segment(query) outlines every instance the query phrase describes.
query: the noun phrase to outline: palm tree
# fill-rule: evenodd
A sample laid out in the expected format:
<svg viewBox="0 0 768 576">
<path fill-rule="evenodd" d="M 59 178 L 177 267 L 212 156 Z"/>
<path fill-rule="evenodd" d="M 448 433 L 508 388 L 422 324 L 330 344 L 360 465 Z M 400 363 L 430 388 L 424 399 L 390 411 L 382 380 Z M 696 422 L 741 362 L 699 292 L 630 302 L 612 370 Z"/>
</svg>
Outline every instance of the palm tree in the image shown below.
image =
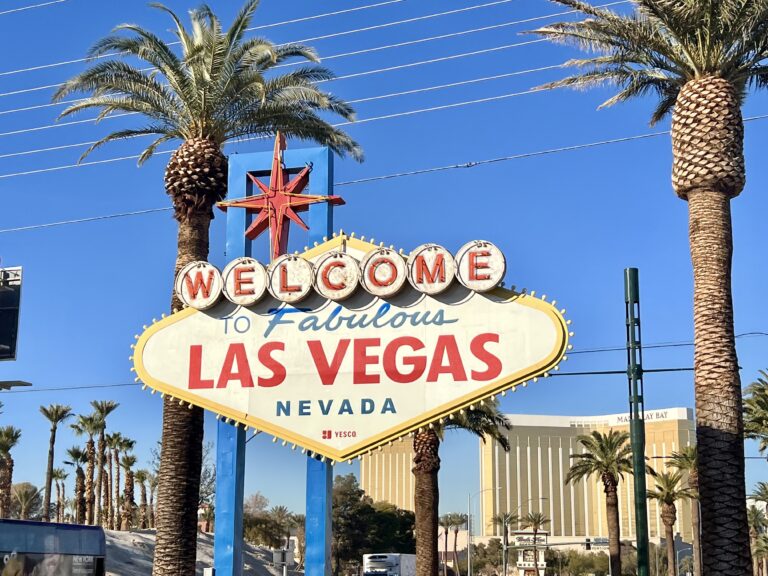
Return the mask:
<svg viewBox="0 0 768 576">
<path fill-rule="evenodd" d="M 417 431 L 413 438 L 414 457 L 413 462 L 415 514 L 416 564 L 416 576 L 437 576 L 439 564 L 437 545 L 438 529 L 438 506 L 439 498 L 438 475 L 440 467 L 439 449 L 441 438 L 445 431 L 451 429 L 460 429 L 468 431 L 484 440 L 488 436 L 498 442 L 504 450 L 509 450 L 509 443 L 501 428 L 507 430 L 511 427 L 505 416 L 499 412 L 497 402 L 490 402 L 477 405 L 453 415 L 442 424 L 432 424 Z"/>
<path fill-rule="evenodd" d="M 221 148 L 228 140 L 250 136 L 268 136 L 280 131 L 285 135 L 316 141 L 343 155 L 348 152 L 361 159 L 361 150 L 351 138 L 322 119 L 319 113 L 330 112 L 351 120 L 354 116 L 351 106 L 318 88 L 315 82 L 332 78 L 330 71 L 314 65 L 300 67 L 281 75 L 266 75 L 278 64 L 294 56 L 314 62 L 318 58 L 313 50 L 298 44 L 275 45 L 261 38 L 243 38 L 258 4 L 258 0 L 248 0 L 226 32 L 208 5 L 191 11 L 192 32 L 187 31 L 176 14 L 162 5 L 153 5 L 168 14 L 174 22 L 181 51 L 180 57 L 156 35 L 135 25 L 118 25 L 116 34 L 99 41 L 89 52 L 94 57 L 114 54 L 118 57 L 101 61 L 65 83 L 53 96 L 57 101 L 74 92 L 86 93 L 86 98 L 64 110 L 62 117 L 92 107 L 101 111 L 99 118 L 118 112 L 137 113 L 149 119 L 147 126 L 113 132 L 88 149 L 86 154 L 106 142 L 152 134 L 158 137 L 143 152 L 138 162 L 144 163 L 162 143 L 173 140 L 183 141 L 171 157 L 165 172 L 165 188 L 173 203 L 178 227 L 176 273 L 190 261 L 207 259 L 210 223 L 214 204 L 225 197 L 227 190 L 227 159 Z M 197 508 L 202 460 L 203 410 L 196 408 L 186 409 L 168 397 L 164 401 L 160 477 L 158 492 L 158 530 L 153 575 L 192 573 L 195 565 Z M 132 56 L 149 63 L 149 70 L 142 70 L 120 58 Z M 171 310 L 181 309 L 181 302 L 172 294 Z"/>
<path fill-rule="evenodd" d="M 583 453 L 570 455 L 573 462 L 565 480 L 566 484 L 580 481 L 596 474 L 602 480 L 606 497 L 606 514 L 608 530 L 611 574 L 621 574 L 620 533 L 617 487 L 624 474 L 632 472 L 631 451 L 628 432 L 612 430 L 605 434 L 595 430 L 590 435 L 579 435 L 577 440 L 583 449 Z"/>
<path fill-rule="evenodd" d="M 682 448 L 679 452 L 673 452 L 667 463 L 668 468 L 670 466 L 688 475 L 687 484 L 688 487 L 695 498 L 691 500 L 691 521 L 693 533 L 692 553 L 693 557 L 693 570 L 694 576 L 701 576 L 700 515 L 698 497 L 698 461 L 697 450 L 695 446 L 687 446 Z"/>
<path fill-rule="evenodd" d="M 128 530 L 134 526 L 134 512 L 136 507 L 134 495 L 134 473 L 132 469 L 136 462 L 136 457 L 131 455 L 125 454 L 121 461 L 121 465 L 125 471 L 125 485 L 121 529 Z"/>
<path fill-rule="evenodd" d="M 535 571 L 538 572 L 539 570 L 537 542 L 538 533 L 548 525 L 550 521 L 544 513 L 532 511 L 520 519 L 521 528 L 526 529 L 530 529 L 533 533 L 533 539 L 534 559 Z"/>
<path fill-rule="evenodd" d="M 450 516 L 446 514 L 438 518 L 438 527 L 443 530 L 444 543 L 443 554 L 443 575 L 448 576 L 448 543 L 449 533 L 452 527 Z"/>
<path fill-rule="evenodd" d="M 140 495 L 139 514 L 138 525 L 140 529 L 146 529 L 149 527 L 148 516 L 147 491 L 147 484 L 149 471 L 142 469 L 136 471 L 134 478 L 135 482 L 138 483 L 140 490 Z"/>
<path fill-rule="evenodd" d="M 768 524 L 764 511 L 753 504 L 748 507 L 747 512 L 747 517 L 749 528 L 753 567 L 753 576 L 758 576 L 759 570 L 759 558 L 756 550 L 759 536 L 763 533 Z"/>
<path fill-rule="evenodd" d="M 113 450 L 113 458 L 115 469 L 114 500 L 113 506 L 115 511 L 115 516 L 114 529 L 120 530 L 123 523 L 122 516 L 124 508 L 120 488 L 120 473 L 122 462 L 120 455 L 121 453 L 125 455 L 134 448 L 136 442 L 118 433 L 115 439 Z"/>
<path fill-rule="evenodd" d="M 111 434 L 106 434 L 105 439 L 107 447 L 107 482 L 108 486 L 107 493 L 108 509 L 105 514 L 107 519 L 107 526 L 110 530 L 115 528 L 115 510 L 116 508 L 115 501 L 119 499 L 119 486 L 113 490 L 114 483 L 113 462 L 118 463 L 115 459 L 115 452 L 122 440 L 122 435 L 118 432 Z"/>
<path fill-rule="evenodd" d="M 760 375 L 757 380 L 748 386 L 743 401 L 745 437 L 759 441 L 759 449 L 762 454 L 768 449 L 768 373 L 761 370 Z"/>
<path fill-rule="evenodd" d="M 78 524 L 84 524 L 86 519 L 86 503 L 85 474 L 82 466 L 88 462 L 87 453 L 79 447 L 75 446 L 67 450 L 67 454 L 68 460 L 63 463 L 74 467 L 76 474 L 74 502 L 74 521 Z"/>
<path fill-rule="evenodd" d="M 73 415 L 71 407 L 66 405 L 52 404 L 48 406 L 41 406 L 40 411 L 45 418 L 51 423 L 50 431 L 46 477 L 46 481 L 44 489 L 43 521 L 50 521 L 51 489 L 54 458 L 54 452 L 57 428 L 59 424 Z"/>
<path fill-rule="evenodd" d="M 55 483 L 57 495 L 56 510 L 56 522 L 60 523 L 64 521 L 64 503 L 66 499 L 65 490 L 65 486 L 64 484 L 68 476 L 65 470 L 61 468 L 54 468 L 52 472 L 52 478 Z"/>
<path fill-rule="evenodd" d="M 272 507 L 269 513 L 282 535 L 286 535 L 285 546 L 286 550 L 288 548 L 290 540 L 290 528 L 292 524 L 292 516 L 287 507 L 280 505 Z"/>
<path fill-rule="evenodd" d="M 148 516 L 149 528 L 155 528 L 155 514 L 154 495 L 157 487 L 158 481 L 157 475 L 153 473 L 147 473 L 147 484 L 149 493 Z"/>
<path fill-rule="evenodd" d="M 674 533 L 674 525 L 677 519 L 676 501 L 694 498 L 695 494 L 687 487 L 682 486 L 683 473 L 678 470 L 673 472 L 668 471 L 659 473 L 651 471 L 655 481 L 655 489 L 646 491 L 648 498 L 657 501 L 661 507 L 661 518 L 665 528 L 665 535 L 667 556 L 668 576 L 675 576 L 675 569 L 676 563 Z"/>
<path fill-rule="evenodd" d="M 13 426 L 0 427 L 0 518 L 6 518 L 10 517 L 11 509 L 11 496 L 14 462 L 10 451 L 18 444 L 21 436 L 21 431 Z"/>
<path fill-rule="evenodd" d="M 306 543 L 306 535 L 305 531 L 306 527 L 306 518 L 304 514 L 294 514 L 293 516 L 295 525 L 297 530 L 297 540 L 299 557 L 299 561 L 294 570 L 298 571 L 303 569 L 305 563 Z"/>
<path fill-rule="evenodd" d="M 103 420 L 95 413 L 88 415 L 78 415 L 78 421 L 70 426 L 78 436 L 85 435 L 87 436 L 86 446 L 85 451 L 87 459 L 86 481 L 85 486 L 86 516 L 83 522 L 90 525 L 94 524 L 95 504 L 94 476 L 96 463 L 96 452 L 94 436 L 98 434 L 103 427 Z"/>
<path fill-rule="evenodd" d="M 582 70 L 575 75 L 549 84 L 550 88 L 566 86 L 587 87 L 604 84 L 615 85 L 620 91 L 602 105 L 607 106 L 649 93 L 658 95 L 658 104 L 651 118 L 654 123 L 672 112 L 673 187 L 680 198 L 688 202 L 690 247 L 694 281 L 694 376 L 699 457 L 703 565 L 705 573 L 741 576 L 749 570 L 749 542 L 746 524 L 742 400 L 734 335 L 731 274 L 733 244 L 729 201 L 741 192 L 745 183 L 741 106 L 750 85 L 763 87 L 768 79 L 766 74 L 768 5 L 765 0 L 634 0 L 632 12 L 621 15 L 606 8 L 597 8 L 579 0 L 554 0 L 587 16 L 586 20 L 557 23 L 537 30 L 540 35 L 593 52 L 588 58 L 568 61 Z"/>
<path fill-rule="evenodd" d="M 96 497 L 96 517 L 97 523 L 104 527 L 107 523 L 105 510 L 108 509 L 107 498 L 109 489 L 106 485 L 107 479 L 105 472 L 106 464 L 106 419 L 119 405 L 117 402 L 109 400 L 103 400 L 101 401 L 91 401 L 91 405 L 94 409 L 94 413 L 100 418 L 102 425 L 99 430 L 97 449 L 97 465 L 96 488 L 95 499 Z"/>
<path fill-rule="evenodd" d="M 449 515 L 454 534 L 453 545 L 453 567 L 457 576 L 461 576 L 460 571 L 458 557 L 457 546 L 458 534 L 462 526 L 467 525 L 467 515 L 462 513 L 453 513 Z"/>
<path fill-rule="evenodd" d="M 761 572 L 762 576 L 766 576 L 768 573 L 768 536 L 761 534 L 758 537 L 753 553 L 761 564 Z"/>
<path fill-rule="evenodd" d="M 41 503 L 41 491 L 35 486 L 27 482 L 13 485 L 12 490 L 13 499 L 17 509 L 18 518 L 22 520 L 29 520 L 32 516 L 34 511 L 39 510 Z"/>
<path fill-rule="evenodd" d="M 520 519 L 516 513 L 512 512 L 513 513 L 500 513 L 493 516 L 492 519 L 494 526 L 500 526 L 502 533 L 502 576 L 506 576 L 507 574 L 508 565 L 509 531 L 510 525 L 518 523 Z"/>
</svg>

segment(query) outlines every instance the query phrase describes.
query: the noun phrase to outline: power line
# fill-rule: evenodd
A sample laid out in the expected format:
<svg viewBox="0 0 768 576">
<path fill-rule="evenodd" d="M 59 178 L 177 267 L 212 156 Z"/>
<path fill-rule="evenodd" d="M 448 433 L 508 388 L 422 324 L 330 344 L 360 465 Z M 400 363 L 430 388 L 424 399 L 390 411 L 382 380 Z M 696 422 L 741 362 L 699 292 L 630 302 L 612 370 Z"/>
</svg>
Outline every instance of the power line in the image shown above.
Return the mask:
<svg viewBox="0 0 768 576">
<path fill-rule="evenodd" d="M 493 52 L 520 47 L 542 42 L 547 39 L 533 40 L 498 46 L 485 49 L 467 52 L 436 58 L 387 67 L 353 73 L 317 82 L 318 84 L 366 76 L 388 72 L 467 57 L 480 55 Z M 10 136 L 51 129 L 95 122 L 95 118 L 63 122 L 3 132 L 0 132 L 0 137 Z M 139 114 L 135 112 L 128 112 L 107 116 L 101 120 L 106 120 Z M 532 71 L 539 71 L 539 68 Z"/>
<path fill-rule="evenodd" d="M 124 387 L 131 387 L 140 386 L 143 384 L 137 383 L 121 383 L 119 384 L 107 384 L 97 385 L 75 386 L 68 386 L 45 388 L 26 388 L 22 390 L 13 390 L 0 393 L 0 398 L 4 395 L 8 394 L 31 393 L 45 392 L 66 391 L 85 390 L 111 388 Z"/>
<path fill-rule="evenodd" d="M 51 1 L 20 7 L 3 11 L 0 12 L 0 16 L 8 14 L 39 8 L 62 3 L 68 0 L 51 0 Z"/>
<path fill-rule="evenodd" d="M 489 76 L 450 83 L 419 88 L 392 93 L 350 100 L 346 102 L 352 104 L 361 103 L 438 90 L 506 78 L 533 73 L 558 69 L 562 68 L 562 65 L 552 65 L 531 69 L 523 70 Z M 0 154 L 0 159 L 13 157 L 24 156 L 66 149 L 77 148 L 88 146 L 95 144 L 97 140 L 75 143 L 8 153 Z M 89 122 L 92 120 L 78 121 L 79 122 Z M 118 115 L 124 116 L 132 113 Z"/>
<path fill-rule="evenodd" d="M 294 42 L 301 43 L 329 39 L 364 32 L 381 29 L 404 24 L 480 9 L 510 2 L 515 0 L 495 0 L 487 3 L 431 14 L 349 30 L 301 39 Z M 11 75 L 72 64 L 86 62 L 94 58 L 81 58 L 3 72 L 0 72 L 0 76 Z M 303 21 L 304 19 L 295 20 L 258 27 L 247 28 L 246 31 L 252 31 L 267 27 L 273 27 L 285 24 Z M 306 18 L 307 20 L 335 14 L 344 13 L 344 11 L 330 13 Z M 95 58 L 106 58 L 121 55 L 118 53 L 108 53 Z M 359 8 L 356 10 L 377 7 L 388 3 L 386 2 Z M 166 43 L 170 46 L 180 44 L 179 41 Z"/>
<path fill-rule="evenodd" d="M 547 155 L 584 149 L 651 138 L 669 134 L 669 130 L 650 133 L 555 148 L 476 161 L 390 174 L 335 183 L 335 186 L 351 185 L 438 172 L 456 169 L 466 169 L 488 164 Z M 132 155 L 100 160 L 7 174 L 0 174 L 0 179 L 77 168 L 94 165 L 104 164 L 133 159 L 138 159 L 139 155 Z M 0 233 L 4 233 L 35 229 L 39 227 L 48 227 L 48 224 L 30 226 L 19 229 L 0 229 Z M 744 122 L 760 120 L 768 118 L 768 114 L 745 118 Z M 366 119 L 367 123 L 376 119 L 390 119 L 397 115 L 388 115 L 375 118 Z M 478 101 L 472 101 L 448 105 L 453 107 L 475 103 Z M 164 150 L 155 154 L 169 154 L 174 150 Z M 52 225 L 66 225 L 70 221 L 61 221 Z M 411 115 L 418 111 L 408 111 L 399 115 Z M 118 217 L 122 215 L 130 215 L 130 212 L 111 216 Z M 348 125 L 354 123 L 346 122 L 334 126 Z M 258 138 L 242 139 L 242 141 L 254 140 Z M 430 112 L 436 108 L 422 109 Z M 535 92 L 539 90 L 532 90 L 528 92 Z M 499 98 L 512 95 L 503 95 Z M 441 109 L 445 107 L 436 107 Z"/>
<path fill-rule="evenodd" d="M 435 40 L 442 39 L 519 24 L 528 23 L 576 13 L 576 9 L 544 15 L 473 29 L 442 35 L 367 49 L 324 57 L 323 60 L 327 60 L 377 51 Z M 6 92 L 0 92 L 0 97 L 16 95 L 37 91 L 57 88 L 63 84 L 59 83 Z M 373 29 L 376 27 L 366 27 L 323 36 L 304 39 L 296 42 L 305 42 L 349 34 Z M 602 8 L 628 3 L 630 0 L 621 0 L 596 6 Z M 378 25 L 378 27 L 386 27 L 413 21 L 409 20 L 395 22 Z M 15 110 L 0 112 L 0 114 L 36 109 L 32 106 Z M 420 17 L 421 19 L 455 13 L 451 11 Z M 286 63 L 275 67 L 295 65 L 295 63 Z M 42 107 L 57 105 L 61 103 L 38 105 Z M 78 60 L 65 62 L 83 62 L 89 59 L 82 59 Z M 482 5 L 464 9 L 475 9 L 487 5 Z M 80 100 L 74 100 L 67 103 L 76 102 Z M 11 71 L 0 75 L 15 72 Z"/>
</svg>

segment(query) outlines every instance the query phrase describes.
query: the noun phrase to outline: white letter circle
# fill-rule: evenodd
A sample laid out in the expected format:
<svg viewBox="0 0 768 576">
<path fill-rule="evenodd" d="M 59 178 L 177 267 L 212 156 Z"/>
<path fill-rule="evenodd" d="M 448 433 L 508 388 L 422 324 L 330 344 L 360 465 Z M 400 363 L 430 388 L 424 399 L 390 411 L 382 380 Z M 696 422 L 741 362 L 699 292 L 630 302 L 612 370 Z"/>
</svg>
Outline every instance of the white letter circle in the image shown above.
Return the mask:
<svg viewBox="0 0 768 576">
<path fill-rule="evenodd" d="M 398 253 L 388 248 L 379 248 L 368 253 L 363 259 L 360 266 L 361 270 L 361 283 L 366 291 L 375 296 L 386 298 L 397 294 L 405 283 L 407 276 L 407 270 L 404 258 Z"/>
<path fill-rule="evenodd" d="M 450 285 L 455 275 L 456 267 L 453 257 L 449 251 L 440 245 L 432 244 L 423 244 L 415 249 L 410 253 L 408 262 L 409 280 L 415 289 L 427 294 L 432 295 L 442 292 Z"/>
<path fill-rule="evenodd" d="M 506 264 L 504 255 L 495 245 L 490 242 L 479 240 L 466 243 L 457 253 L 455 258 L 457 269 L 457 278 L 466 288 L 478 292 L 486 292 L 496 287 L 503 279 L 506 272 Z"/>
<path fill-rule="evenodd" d="M 267 274 L 263 265 L 255 259 L 248 257 L 240 257 L 229 263 L 225 268 L 222 274 L 224 287 L 224 295 L 230 302 L 242 306 L 250 306 L 261 300 L 267 290 Z"/>
<path fill-rule="evenodd" d="M 184 305 L 200 310 L 204 310 L 213 306 L 221 295 L 223 284 L 221 275 L 218 269 L 210 263 L 203 261 L 194 261 L 183 267 L 177 276 L 175 284 L 175 293 Z"/>
<path fill-rule="evenodd" d="M 300 256 L 285 254 L 273 261 L 268 270 L 269 281 L 268 288 L 271 295 L 278 300 L 288 303 L 295 303 L 305 298 L 312 288 L 313 272 L 312 264 Z"/>
<path fill-rule="evenodd" d="M 356 290 L 360 277 L 360 271 L 358 263 L 353 257 L 345 253 L 334 251 L 320 257 L 314 264 L 314 282 L 315 290 L 322 296 L 334 301 L 339 301 L 348 297 Z"/>
</svg>

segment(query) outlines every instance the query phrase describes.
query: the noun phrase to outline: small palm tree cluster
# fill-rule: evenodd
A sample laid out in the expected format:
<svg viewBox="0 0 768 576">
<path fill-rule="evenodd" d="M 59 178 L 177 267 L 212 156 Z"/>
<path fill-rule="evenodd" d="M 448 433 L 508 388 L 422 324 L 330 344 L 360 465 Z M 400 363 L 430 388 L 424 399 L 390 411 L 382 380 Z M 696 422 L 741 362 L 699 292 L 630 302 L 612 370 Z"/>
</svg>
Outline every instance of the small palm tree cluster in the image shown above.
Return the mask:
<svg viewBox="0 0 768 576">
<path fill-rule="evenodd" d="M 748 387 L 743 402 L 745 437 L 759 441 L 758 447 L 761 453 L 765 453 L 768 448 L 768 374 L 764 371 L 760 371 L 760 375 L 755 382 L 751 383 Z"/>
<path fill-rule="evenodd" d="M 451 513 L 443 515 L 439 519 L 439 526 L 443 531 L 444 546 L 443 549 L 443 557 L 444 575 L 447 575 L 447 567 L 449 562 L 448 555 L 448 542 L 449 534 L 453 533 L 452 563 L 455 574 L 460 576 L 457 546 L 458 535 L 461 528 L 467 524 L 467 515 L 462 513 Z"/>
<path fill-rule="evenodd" d="M 131 455 L 135 442 L 116 432 L 109 435 L 106 431 L 107 416 L 117 408 L 118 404 L 112 401 L 91 401 L 92 413 L 75 415 L 70 406 L 55 404 L 40 407 L 40 412 L 50 424 L 50 429 L 45 484 L 40 491 L 29 483 L 13 484 L 13 460 L 11 452 L 21 440 L 21 431 L 11 426 L 0 427 L 0 518 L 14 516 L 27 520 L 32 511 L 38 511 L 34 518 L 45 521 L 66 522 L 93 525 L 97 524 L 110 529 L 148 528 L 154 526 L 154 495 L 157 485 L 156 476 L 145 470 L 135 471 L 136 457 Z M 69 476 L 65 468 L 54 467 L 57 434 L 61 424 L 72 418 L 76 420 L 69 426 L 76 435 L 85 437 L 85 445 L 68 448 L 63 463 L 72 468 L 74 475 L 74 492 L 71 498 L 67 498 L 66 483 Z M 138 482 L 141 495 L 140 504 L 136 506 L 134 490 Z M 125 481 L 121 485 L 120 472 L 125 472 Z"/>
<path fill-rule="evenodd" d="M 607 433 L 597 431 L 577 437 L 583 452 L 571 455 L 573 462 L 565 483 L 571 483 L 597 476 L 602 482 L 606 496 L 606 512 L 609 540 L 609 552 L 611 573 L 621 574 L 620 529 L 618 509 L 618 484 L 625 474 L 632 474 L 631 450 L 628 433 L 613 430 Z M 696 447 L 688 446 L 672 454 L 667 464 L 668 471 L 658 473 L 648 467 L 648 471 L 655 481 L 655 488 L 648 491 L 647 497 L 658 502 L 661 508 L 661 516 L 665 529 L 665 537 L 667 544 L 668 566 L 670 576 L 674 576 L 675 554 L 673 533 L 677 514 L 676 503 L 683 500 L 693 500 L 693 527 L 699 526 L 697 496 L 698 461 Z M 700 565 L 700 548 L 698 530 L 694 527 L 694 576 L 701 576 Z"/>
</svg>

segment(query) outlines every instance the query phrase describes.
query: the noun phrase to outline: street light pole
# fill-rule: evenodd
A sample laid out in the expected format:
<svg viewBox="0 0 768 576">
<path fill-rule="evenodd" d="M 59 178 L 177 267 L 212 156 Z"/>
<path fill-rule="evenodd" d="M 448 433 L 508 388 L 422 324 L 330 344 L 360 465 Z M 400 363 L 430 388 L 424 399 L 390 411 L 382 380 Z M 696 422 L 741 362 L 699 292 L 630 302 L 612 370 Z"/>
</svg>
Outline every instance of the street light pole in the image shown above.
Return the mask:
<svg viewBox="0 0 768 576">
<path fill-rule="evenodd" d="M 472 555 L 472 525 L 471 521 L 472 517 L 472 511 L 471 502 L 473 497 L 490 490 L 499 489 L 502 487 L 498 486 L 495 488 L 489 488 L 483 489 L 473 494 L 469 493 L 468 495 L 467 534 L 467 576 L 472 576 L 472 565 L 471 561 Z"/>
</svg>

